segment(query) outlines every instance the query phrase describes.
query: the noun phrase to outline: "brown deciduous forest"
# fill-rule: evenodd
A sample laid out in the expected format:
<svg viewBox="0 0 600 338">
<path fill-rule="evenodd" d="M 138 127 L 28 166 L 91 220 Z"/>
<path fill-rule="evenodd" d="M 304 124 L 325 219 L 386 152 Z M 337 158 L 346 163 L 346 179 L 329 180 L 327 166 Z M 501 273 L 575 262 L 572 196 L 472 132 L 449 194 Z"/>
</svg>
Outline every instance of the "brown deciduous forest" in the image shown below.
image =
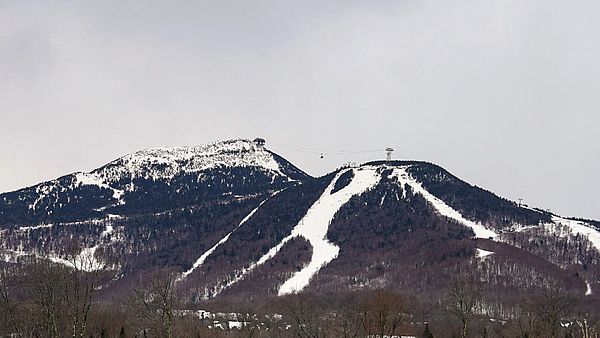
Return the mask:
<svg viewBox="0 0 600 338">
<path fill-rule="evenodd" d="M 54 263 L 49 259 L 32 258 L 25 264 L 16 266 L 3 266 L 0 282 L 0 337 L 265 337 L 309 337 L 313 338 L 362 337 L 515 337 L 523 338 L 578 337 L 586 338 L 598 337 L 600 326 L 598 314 L 583 309 L 575 296 L 558 287 L 550 287 L 522 298 L 509 319 L 497 319 L 486 315 L 485 290 L 479 279 L 459 271 L 447 283 L 448 287 L 436 302 L 420 295 L 396 291 L 392 288 L 359 290 L 346 292 L 317 294 L 308 292 L 282 297 L 271 296 L 258 299 L 234 300 L 221 299 L 190 303 L 178 288 L 177 274 L 167 268 L 139 276 L 137 283 L 126 297 L 108 300 L 99 297 L 101 286 L 110 276 L 100 270 L 86 272 L 84 261 L 71 260 L 72 266 Z"/>
</svg>

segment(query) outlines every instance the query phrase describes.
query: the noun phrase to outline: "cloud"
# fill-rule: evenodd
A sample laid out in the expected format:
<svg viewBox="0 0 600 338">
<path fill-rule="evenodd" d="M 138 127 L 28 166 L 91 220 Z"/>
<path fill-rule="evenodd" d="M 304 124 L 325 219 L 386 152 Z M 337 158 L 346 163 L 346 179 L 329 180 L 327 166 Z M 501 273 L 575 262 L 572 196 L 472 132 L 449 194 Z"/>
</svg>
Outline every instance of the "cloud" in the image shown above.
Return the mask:
<svg viewBox="0 0 600 338">
<path fill-rule="evenodd" d="M 595 139 L 600 103 L 596 91 L 600 84 L 600 49 L 598 44 L 600 4 L 590 0 L 550 4 L 546 1 L 478 0 L 424 1 L 406 0 L 402 1 L 309 1 L 298 3 L 275 1 L 210 1 L 169 3 L 161 1 L 107 1 L 92 3 L 4 1 L 0 5 L 0 73 L 0 100 L 2 104 L 0 190 L 14 189 L 77 170 L 90 170 L 123 154 L 151 146 L 207 143 L 222 138 L 263 136 L 274 143 L 351 151 L 395 147 L 397 157 L 423 159 L 441 164 L 464 179 L 514 199 L 523 197 L 530 203 L 568 214 L 599 218 L 599 199 L 594 193 L 600 186 L 590 169 L 599 164 L 600 143 Z M 364 161 L 385 156 L 385 152 L 348 155 L 326 154 L 325 159 L 272 144 L 272 148 L 318 176 L 347 161 Z"/>
</svg>

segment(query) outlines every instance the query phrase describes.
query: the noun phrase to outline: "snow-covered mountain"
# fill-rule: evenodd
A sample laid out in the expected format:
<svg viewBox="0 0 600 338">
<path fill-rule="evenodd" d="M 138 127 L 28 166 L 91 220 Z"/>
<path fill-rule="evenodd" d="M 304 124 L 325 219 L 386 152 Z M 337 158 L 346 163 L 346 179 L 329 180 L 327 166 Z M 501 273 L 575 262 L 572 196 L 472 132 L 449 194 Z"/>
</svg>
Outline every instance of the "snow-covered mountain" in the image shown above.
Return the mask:
<svg viewBox="0 0 600 338">
<path fill-rule="evenodd" d="M 206 145 L 189 147 L 166 147 L 143 150 L 120 158 L 84 176 L 92 178 L 92 185 L 97 180 L 109 184 L 118 184 L 119 182 L 141 178 L 155 180 L 171 180 L 182 174 L 198 174 L 212 169 L 242 167 L 249 167 L 267 172 L 275 177 L 277 176 L 289 178 L 305 175 L 289 164 L 276 157 L 255 142 L 248 140 L 239 139 L 218 142 Z"/>
<path fill-rule="evenodd" d="M 305 173 L 253 141 L 238 139 L 219 142 L 202 146 L 188 147 L 154 148 L 127 155 L 89 173 L 78 172 L 11 193 L 0 194 L 0 224 L 46 222 L 79 220 L 88 217 L 99 217 L 114 213 L 138 212 L 140 208 L 161 210 L 166 204 L 171 207 L 183 207 L 197 202 L 207 196 L 229 196 L 250 194 L 295 184 L 308 177 Z"/>
<path fill-rule="evenodd" d="M 26 189 L 0 195 L 0 258 L 11 264 L 17 264 L 27 255 L 46 257 L 63 264 L 69 255 L 89 261 L 88 269 L 107 269 L 116 275 L 110 286 L 104 289 L 107 297 L 116 296 L 130 288 L 136 275 L 168 266 L 179 274 L 178 285 L 192 301 L 220 297 L 267 297 L 308 290 L 323 292 L 370 287 L 390 287 L 435 297 L 458 267 L 486 282 L 489 288 L 490 311 L 502 311 L 524 291 L 559 284 L 578 294 L 593 305 L 600 303 L 600 222 L 567 218 L 513 202 L 465 182 L 435 164 L 413 161 L 380 161 L 341 169 L 319 178 L 310 177 L 281 157 L 250 140 L 232 140 L 197 147 L 155 148 L 125 156 L 89 173 L 76 173 Z"/>
</svg>

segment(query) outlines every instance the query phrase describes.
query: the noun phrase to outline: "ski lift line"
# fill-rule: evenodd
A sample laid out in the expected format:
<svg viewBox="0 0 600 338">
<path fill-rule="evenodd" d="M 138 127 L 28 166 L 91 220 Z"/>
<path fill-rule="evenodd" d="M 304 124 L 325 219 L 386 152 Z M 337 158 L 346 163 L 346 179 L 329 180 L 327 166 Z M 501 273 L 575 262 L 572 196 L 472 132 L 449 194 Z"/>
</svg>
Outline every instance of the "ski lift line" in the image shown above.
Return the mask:
<svg viewBox="0 0 600 338">
<path fill-rule="evenodd" d="M 303 153 L 312 154 L 316 154 L 318 155 L 323 153 L 315 151 L 310 151 L 295 149 L 289 149 L 289 150 Z M 328 154 L 330 154 L 329 152 Z"/>
<path fill-rule="evenodd" d="M 288 145 L 274 142 L 271 142 L 271 144 L 284 148 L 302 151 L 312 152 L 319 153 L 327 153 L 334 154 L 332 153 L 347 154 L 360 153 L 365 152 L 369 152 L 382 151 L 382 149 L 363 150 L 359 151 L 348 151 L 341 149 L 316 148 L 304 147 Z"/>
<path fill-rule="evenodd" d="M 377 150 L 373 150 L 355 151 L 350 152 L 342 151 L 334 152 L 328 151 L 330 152 L 324 151 L 325 152 L 312 151 L 297 149 L 292 148 L 288 148 L 289 150 L 299 152 L 311 154 L 317 154 L 338 155 L 352 154 L 363 153 L 369 153 L 386 151 L 381 149 Z"/>
<path fill-rule="evenodd" d="M 284 149 L 293 151 L 298 152 L 312 154 L 316 154 L 318 155 L 324 153 L 320 151 L 305 150 L 303 149 L 290 148 L 281 146 L 275 146 L 275 148 L 284 148 Z"/>
<path fill-rule="evenodd" d="M 271 144 L 286 148 L 304 150 L 308 151 L 323 152 L 342 152 L 345 150 L 326 148 L 313 148 L 309 147 L 297 146 L 283 144 L 272 142 L 269 143 Z"/>
<path fill-rule="evenodd" d="M 356 151 L 346 152 L 344 153 L 351 154 L 360 153 L 364 153 L 381 152 L 386 150 L 384 149 L 374 149 L 372 150 L 368 150 Z"/>
<path fill-rule="evenodd" d="M 329 154 L 327 155 L 335 154 L 339 155 L 348 154 L 369 153 L 386 151 L 386 149 L 373 149 L 365 150 L 351 151 L 328 149 L 324 149 L 303 147 L 287 145 L 277 143 L 273 142 L 269 142 L 273 145 L 295 151 L 300 152 L 312 154 Z"/>
<path fill-rule="evenodd" d="M 310 154 L 318 154 L 316 155 L 325 154 L 343 154 L 343 152 L 336 152 L 328 151 L 330 152 L 317 151 L 300 149 L 287 147 L 281 146 L 277 146 L 274 148 L 284 148 L 284 149 L 293 151 L 298 152 Z"/>
</svg>

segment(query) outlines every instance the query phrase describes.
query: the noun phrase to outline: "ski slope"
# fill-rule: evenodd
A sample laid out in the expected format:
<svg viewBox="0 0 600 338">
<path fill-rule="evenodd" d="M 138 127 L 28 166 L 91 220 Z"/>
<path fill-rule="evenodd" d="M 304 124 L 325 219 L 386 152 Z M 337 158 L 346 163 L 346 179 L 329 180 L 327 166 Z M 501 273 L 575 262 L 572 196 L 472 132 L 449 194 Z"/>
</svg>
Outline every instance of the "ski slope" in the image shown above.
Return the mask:
<svg viewBox="0 0 600 338">
<path fill-rule="evenodd" d="M 268 199 L 280 192 L 281 191 L 277 191 L 269 197 L 263 201 L 247 215 L 246 215 L 236 227 L 212 247 L 205 252 L 196 260 L 191 268 L 184 272 L 182 274 L 178 279 L 180 281 L 184 279 L 201 266 L 210 255 L 220 246 L 226 242 L 230 237 L 234 231 L 235 231 L 249 220 Z"/>
<path fill-rule="evenodd" d="M 494 231 L 486 228 L 479 222 L 475 222 L 468 220 L 462 216 L 462 214 L 448 205 L 446 203 L 429 192 L 415 179 L 406 171 L 406 167 L 399 168 L 395 168 L 390 176 L 396 177 L 401 185 L 405 184 L 411 187 L 415 193 L 418 193 L 426 199 L 440 214 L 456 221 L 472 229 L 475 234 L 475 238 L 494 239 L 498 236 Z"/>
<path fill-rule="evenodd" d="M 339 252 L 339 247 L 329 242 L 326 237 L 329 226 L 335 215 L 340 209 L 345 204 L 354 196 L 359 195 L 363 193 L 377 184 L 381 178 L 375 168 L 366 167 L 357 169 L 348 169 L 354 171 L 354 176 L 349 184 L 340 190 L 334 193 L 332 191 L 339 177 L 347 171 L 339 172 L 320 198 L 308 211 L 306 215 L 293 230 L 291 236 L 301 236 L 309 241 L 313 249 L 310 263 L 301 270 L 297 272 L 280 287 L 278 294 L 283 295 L 294 293 L 303 290 L 309 283 L 311 278 L 324 266 L 336 258 Z"/>
<path fill-rule="evenodd" d="M 374 167 L 365 167 L 341 171 L 336 175 L 320 197 L 311 207 L 289 235 L 271 249 L 259 259 L 237 273 L 236 277 L 217 289 L 211 296 L 214 297 L 234 284 L 242 280 L 250 273 L 276 255 L 289 240 L 300 236 L 308 240 L 312 247 L 312 254 L 310 263 L 300 271 L 295 274 L 282 285 L 278 291 L 279 295 L 283 295 L 300 291 L 306 287 L 313 276 L 325 265 L 337 257 L 340 248 L 326 240 L 326 236 L 329 226 L 336 212 L 355 195 L 359 195 L 377 184 L 381 178 Z M 344 188 L 334 193 L 332 191 L 339 177 L 350 170 L 355 174 L 352 181 Z"/>
<path fill-rule="evenodd" d="M 555 224 L 560 225 L 566 226 L 570 230 L 573 235 L 579 234 L 580 235 L 586 236 L 588 240 L 592 243 L 597 250 L 600 251 L 600 232 L 584 222 L 569 219 L 557 216 L 553 216 L 552 220 Z"/>
</svg>

